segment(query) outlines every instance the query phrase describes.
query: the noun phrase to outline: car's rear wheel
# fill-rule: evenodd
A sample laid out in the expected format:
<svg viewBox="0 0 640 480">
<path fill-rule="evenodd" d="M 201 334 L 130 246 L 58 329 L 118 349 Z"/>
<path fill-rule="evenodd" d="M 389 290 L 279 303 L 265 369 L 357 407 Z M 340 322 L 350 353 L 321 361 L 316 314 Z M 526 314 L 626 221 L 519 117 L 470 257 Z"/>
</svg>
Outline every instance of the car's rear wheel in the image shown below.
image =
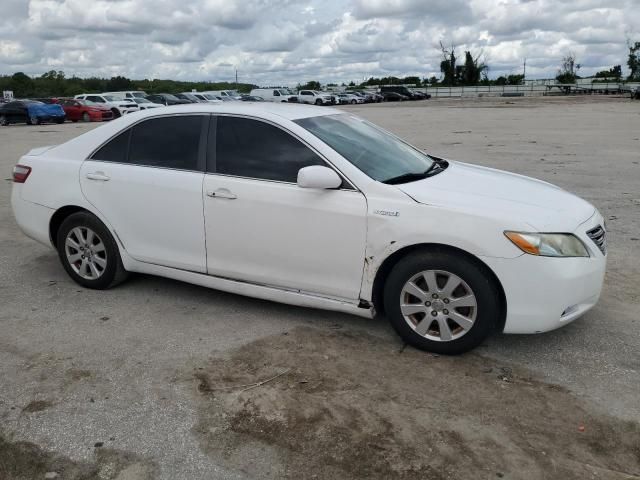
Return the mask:
<svg viewBox="0 0 640 480">
<path fill-rule="evenodd" d="M 82 118 L 83 122 L 89 122 L 91 121 L 90 114 L 89 116 L 88 112 L 83 112 Z"/>
<path fill-rule="evenodd" d="M 322 100 L 320 99 L 316 99 L 315 104 L 315 105 L 319 106 L 322 105 Z"/>
<path fill-rule="evenodd" d="M 391 324 L 406 343 L 421 349 L 443 354 L 459 354 L 477 347 L 491 332 L 500 312 L 499 296 L 493 281 L 481 267 L 463 255 L 454 254 L 448 251 L 435 250 L 413 253 L 403 258 L 394 266 L 387 279 L 384 290 L 384 307 Z"/>
<path fill-rule="evenodd" d="M 358 102 L 355 100 L 351 100 L 351 104 L 355 104 Z"/>
<path fill-rule="evenodd" d="M 122 264 L 117 244 L 107 228 L 98 218 L 88 212 L 79 212 L 71 215 L 63 221 L 57 233 L 57 246 L 59 257 L 65 269 L 74 281 L 85 287 L 95 289 L 106 289 L 112 287 L 125 280 L 128 275 Z"/>
<path fill-rule="evenodd" d="M 117 118 L 121 117 L 121 113 L 120 112 L 117 108 L 114 108 L 111 110 L 113 114 L 113 118 Z"/>
<path fill-rule="evenodd" d="M 9 125 L 9 121 L 7 117 L 5 115 L 1 115 L 0 118 L 0 125 L 3 126 L 7 126 Z"/>
<path fill-rule="evenodd" d="M 36 116 L 29 116 L 27 120 L 27 123 L 30 125 L 39 125 L 40 123 L 40 121 L 38 117 Z"/>
</svg>

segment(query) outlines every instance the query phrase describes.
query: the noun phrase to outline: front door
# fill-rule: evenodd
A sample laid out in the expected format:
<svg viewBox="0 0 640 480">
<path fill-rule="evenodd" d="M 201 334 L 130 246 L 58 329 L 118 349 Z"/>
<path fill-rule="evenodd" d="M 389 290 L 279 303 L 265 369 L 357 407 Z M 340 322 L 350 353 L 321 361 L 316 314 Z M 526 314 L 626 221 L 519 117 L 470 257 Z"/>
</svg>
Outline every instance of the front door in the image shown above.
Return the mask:
<svg viewBox="0 0 640 480">
<path fill-rule="evenodd" d="M 136 260 L 164 266 L 205 273 L 206 263 L 202 193 L 204 155 L 200 143 L 201 134 L 208 126 L 209 115 L 171 115 L 143 121 L 126 130 L 107 143 L 82 165 L 80 173 L 81 188 L 85 196 L 112 226 L 128 254 Z"/>
<path fill-rule="evenodd" d="M 327 165 L 313 150 L 280 128 L 258 120 L 231 116 L 219 116 L 216 121 L 215 140 L 209 140 L 209 171 L 205 176 L 203 191 L 207 248 L 207 271 L 211 275 L 352 300 L 358 299 L 362 277 L 366 236 L 366 200 L 362 193 L 345 183 L 343 188 L 333 190 L 303 189 L 296 184 L 298 170 L 307 165 Z"/>
</svg>

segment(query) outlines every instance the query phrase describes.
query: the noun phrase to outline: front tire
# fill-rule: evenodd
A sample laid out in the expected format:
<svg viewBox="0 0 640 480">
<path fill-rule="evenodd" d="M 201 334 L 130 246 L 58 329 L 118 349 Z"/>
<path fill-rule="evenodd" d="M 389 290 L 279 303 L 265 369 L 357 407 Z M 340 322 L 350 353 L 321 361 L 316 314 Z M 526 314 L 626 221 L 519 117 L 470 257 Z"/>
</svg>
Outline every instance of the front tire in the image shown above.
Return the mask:
<svg viewBox="0 0 640 480">
<path fill-rule="evenodd" d="M 114 108 L 111 110 L 113 114 L 113 118 L 118 118 L 122 116 L 121 112 L 116 108 Z"/>
<path fill-rule="evenodd" d="M 403 258 L 391 270 L 384 287 L 384 307 L 390 322 L 396 331 L 406 343 L 420 349 L 442 354 L 454 355 L 464 353 L 478 346 L 491 333 L 500 313 L 499 297 L 492 278 L 477 264 L 463 255 L 441 250 L 415 252 Z"/>
<path fill-rule="evenodd" d="M 84 287 L 94 289 L 108 289 L 124 281 L 128 275 L 122 264 L 117 244 L 106 226 L 96 217 L 88 212 L 79 212 L 71 215 L 63 221 L 57 233 L 57 246 L 59 257 L 66 271 L 74 281 Z"/>
<path fill-rule="evenodd" d="M 85 122 L 89 122 L 91 121 L 90 114 L 89 116 L 88 112 L 83 112 L 82 117 L 82 121 Z"/>
<path fill-rule="evenodd" d="M 5 115 L 1 115 L 0 118 L 0 125 L 3 126 L 7 126 L 9 125 L 9 121 L 7 117 Z"/>
</svg>

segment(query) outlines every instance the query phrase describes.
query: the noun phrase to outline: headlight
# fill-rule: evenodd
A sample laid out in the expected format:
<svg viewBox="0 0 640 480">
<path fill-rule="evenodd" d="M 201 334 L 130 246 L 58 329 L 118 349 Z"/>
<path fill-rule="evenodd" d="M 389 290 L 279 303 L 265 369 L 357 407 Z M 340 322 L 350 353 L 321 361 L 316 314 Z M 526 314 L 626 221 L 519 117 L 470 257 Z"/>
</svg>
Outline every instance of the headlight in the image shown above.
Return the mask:
<svg viewBox="0 0 640 480">
<path fill-rule="evenodd" d="M 560 257 L 588 257 L 589 253 L 583 243 L 575 236 L 571 234 L 553 233 L 528 233 L 504 231 L 505 236 L 521 250 L 526 253 L 539 256 Z"/>
</svg>

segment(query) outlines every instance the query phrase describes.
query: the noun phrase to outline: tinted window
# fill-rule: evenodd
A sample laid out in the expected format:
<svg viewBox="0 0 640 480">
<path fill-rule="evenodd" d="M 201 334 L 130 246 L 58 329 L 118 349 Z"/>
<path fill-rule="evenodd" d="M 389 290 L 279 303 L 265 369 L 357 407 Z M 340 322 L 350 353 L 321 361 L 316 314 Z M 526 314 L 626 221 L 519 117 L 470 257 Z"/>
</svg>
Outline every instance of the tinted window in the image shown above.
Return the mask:
<svg viewBox="0 0 640 480">
<path fill-rule="evenodd" d="M 216 151 L 216 167 L 217 173 L 253 178 L 290 182 L 295 183 L 299 169 L 312 165 L 325 165 L 323 161 L 309 148 L 289 134 L 278 128 L 263 122 L 242 118 L 220 116 L 217 120 Z"/>
<path fill-rule="evenodd" d="M 130 129 L 117 136 L 102 147 L 92 156 L 92 159 L 122 163 L 127 162 L 127 152 L 130 133 Z"/>
<path fill-rule="evenodd" d="M 132 132 L 129 154 L 129 162 L 134 164 L 190 170 L 197 170 L 199 145 L 203 116 L 174 116 L 162 118 L 151 119 L 134 126 Z"/>
</svg>

